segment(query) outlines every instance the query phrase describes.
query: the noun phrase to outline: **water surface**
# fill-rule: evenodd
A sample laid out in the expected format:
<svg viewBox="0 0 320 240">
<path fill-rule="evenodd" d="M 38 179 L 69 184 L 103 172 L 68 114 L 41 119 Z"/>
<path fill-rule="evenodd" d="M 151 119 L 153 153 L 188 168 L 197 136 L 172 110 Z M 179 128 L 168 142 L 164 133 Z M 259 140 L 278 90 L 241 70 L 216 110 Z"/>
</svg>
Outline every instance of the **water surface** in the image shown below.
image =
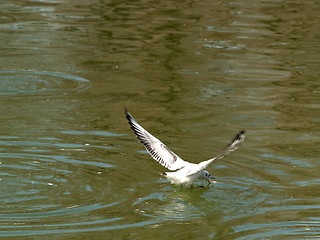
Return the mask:
<svg viewBox="0 0 320 240">
<path fill-rule="evenodd" d="M 319 3 L 315 1 L 302 2 L 298 1 L 171 1 L 83 1 L 63 0 L 40 1 L 18 0 L 0 2 L 0 109 L 1 113 L 0 158 L 0 236 L 9 239 L 267 239 L 312 239 L 320 236 L 319 159 L 319 109 L 320 105 L 319 62 Z M 247 129 L 246 143 L 231 155 L 212 164 L 208 170 L 218 181 L 207 188 L 182 188 L 173 186 L 158 174 L 166 170 L 150 158 L 131 132 L 123 113 L 124 107 L 146 128 L 187 161 L 198 162 L 210 158 L 228 143 L 240 129 Z"/>
</svg>

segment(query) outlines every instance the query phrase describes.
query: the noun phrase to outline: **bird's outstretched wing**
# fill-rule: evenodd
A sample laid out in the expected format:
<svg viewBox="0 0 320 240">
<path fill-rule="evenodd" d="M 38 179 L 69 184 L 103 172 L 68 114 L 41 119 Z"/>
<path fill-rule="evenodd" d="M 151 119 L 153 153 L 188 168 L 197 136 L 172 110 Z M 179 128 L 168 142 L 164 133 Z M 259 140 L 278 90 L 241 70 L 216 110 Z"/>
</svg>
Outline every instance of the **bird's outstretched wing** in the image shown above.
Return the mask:
<svg viewBox="0 0 320 240">
<path fill-rule="evenodd" d="M 236 150 L 244 140 L 245 138 L 245 131 L 243 130 L 239 132 L 231 142 L 216 156 L 215 157 L 205 161 L 199 163 L 196 171 L 199 171 L 206 168 L 210 163 L 217 159 L 219 159 L 232 152 Z"/>
<path fill-rule="evenodd" d="M 152 158 L 158 162 L 163 166 L 172 171 L 180 169 L 184 167 L 190 163 L 183 160 L 177 155 L 173 152 L 164 144 L 159 140 L 152 135 L 141 126 L 136 121 L 129 112 L 125 110 L 126 117 L 133 131 L 138 139 L 146 149 L 152 157 Z"/>
</svg>

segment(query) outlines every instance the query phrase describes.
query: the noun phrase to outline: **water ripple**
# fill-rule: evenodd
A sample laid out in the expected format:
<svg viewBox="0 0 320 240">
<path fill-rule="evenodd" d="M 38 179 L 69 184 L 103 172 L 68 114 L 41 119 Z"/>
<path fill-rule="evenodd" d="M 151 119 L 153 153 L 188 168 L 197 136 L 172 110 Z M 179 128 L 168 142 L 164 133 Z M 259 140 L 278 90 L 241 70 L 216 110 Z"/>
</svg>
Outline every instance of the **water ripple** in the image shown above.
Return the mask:
<svg viewBox="0 0 320 240">
<path fill-rule="evenodd" d="M 15 136 L 1 136 L 0 146 L 6 151 L 0 153 L 0 188 L 1 194 L 0 201 L 2 202 L 0 218 L 0 236 L 17 236 L 38 235 L 54 233 L 67 233 L 99 231 L 138 227 L 155 223 L 160 221 L 155 219 L 130 222 L 126 216 L 110 214 L 117 208 L 121 207 L 127 199 L 114 195 L 110 196 L 110 189 L 113 185 L 107 184 L 111 181 L 110 170 L 116 166 L 111 164 L 100 158 L 89 156 L 100 148 L 101 140 L 123 135 L 104 131 L 70 131 L 43 133 L 35 140 L 30 136 L 26 138 Z M 79 138 L 91 144 L 73 143 Z M 105 146 L 102 151 L 111 150 L 114 147 Z M 79 158 L 85 152 L 88 159 Z M 95 185 L 99 178 L 102 185 Z M 104 138 L 97 142 L 96 136 Z M 67 140 L 71 134 L 72 139 Z M 31 151 L 27 150 L 43 150 L 41 151 Z"/>
<path fill-rule="evenodd" d="M 10 219 L 14 218 L 16 219 L 37 218 L 42 218 L 68 215 L 77 213 L 86 212 L 102 209 L 114 206 L 115 205 L 120 203 L 117 202 L 113 202 L 115 203 L 107 204 L 108 205 L 95 204 L 83 206 L 71 206 L 65 209 L 61 209 L 52 211 L 44 212 L 21 213 L 0 214 L 0 219 Z"/>
<path fill-rule="evenodd" d="M 123 224 L 110 226 L 92 227 L 90 228 L 86 227 L 84 228 L 83 226 L 90 225 L 91 225 L 91 223 L 87 224 L 87 222 L 81 223 L 82 227 L 80 228 L 75 228 L 67 229 L 63 228 L 57 229 L 52 229 L 34 230 L 24 231 L 19 229 L 18 231 L 1 231 L 0 236 L 23 236 L 34 235 L 55 234 L 73 233 L 90 232 L 101 231 L 114 230 L 141 227 L 149 225 L 157 224 L 163 222 L 160 220 L 151 220 L 149 221 L 145 221 L 129 224 Z M 97 222 L 100 223 L 106 223 L 110 222 L 117 221 L 120 219 L 118 218 L 114 218 L 112 219 L 107 219 L 106 221 L 102 222 Z M 68 227 L 72 227 L 74 225 L 70 224 L 72 225 L 68 225 Z M 44 226 L 40 225 L 40 227 L 47 227 L 45 226 Z M 33 225 L 29 227 L 33 228 Z M 77 225 L 74 226 L 78 226 L 78 223 Z M 64 225 L 61 226 L 65 227 Z"/>
<path fill-rule="evenodd" d="M 320 232 L 319 221 L 296 221 L 292 220 L 294 221 L 274 222 L 267 223 L 261 224 L 251 224 L 241 225 L 235 228 L 236 235 L 241 233 L 241 237 L 236 238 L 239 240 L 262 239 L 268 239 L 274 237 L 281 239 L 281 236 L 286 237 L 294 237 L 295 239 L 299 239 L 303 238 L 304 240 L 307 236 L 314 238 L 318 237 Z"/>
<path fill-rule="evenodd" d="M 13 95 L 17 96 L 25 96 L 32 95 L 30 96 L 41 95 L 50 95 L 63 94 L 75 92 L 81 92 L 86 90 L 91 86 L 91 82 L 87 79 L 76 76 L 69 75 L 61 73 L 45 72 L 36 71 L 14 70 L 2 70 L 0 73 L 0 96 L 9 96 Z"/>
</svg>

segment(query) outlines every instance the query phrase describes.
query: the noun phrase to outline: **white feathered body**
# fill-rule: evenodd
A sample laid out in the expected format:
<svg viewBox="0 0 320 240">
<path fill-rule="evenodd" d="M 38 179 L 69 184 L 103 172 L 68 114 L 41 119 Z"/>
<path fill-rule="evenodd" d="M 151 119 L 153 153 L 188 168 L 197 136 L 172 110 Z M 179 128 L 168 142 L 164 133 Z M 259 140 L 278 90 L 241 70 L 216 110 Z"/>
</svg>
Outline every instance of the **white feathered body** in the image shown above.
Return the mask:
<svg viewBox="0 0 320 240">
<path fill-rule="evenodd" d="M 196 180 L 200 178 L 204 178 L 206 171 L 202 170 L 199 171 L 194 173 L 195 174 L 188 175 L 187 171 L 190 171 L 187 169 L 182 169 L 175 172 L 166 172 L 163 174 L 161 175 L 165 176 L 168 180 L 170 180 L 172 184 L 176 184 L 185 185 L 193 183 Z M 192 164 L 196 167 L 197 164 Z"/>
</svg>

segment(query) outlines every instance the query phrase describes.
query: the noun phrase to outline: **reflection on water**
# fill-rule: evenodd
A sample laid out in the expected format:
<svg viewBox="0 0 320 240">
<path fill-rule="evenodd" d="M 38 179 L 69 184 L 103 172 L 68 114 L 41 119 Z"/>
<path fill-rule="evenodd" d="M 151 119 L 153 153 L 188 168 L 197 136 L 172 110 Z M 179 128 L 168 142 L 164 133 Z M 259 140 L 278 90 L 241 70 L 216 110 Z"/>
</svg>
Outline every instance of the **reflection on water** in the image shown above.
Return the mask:
<svg viewBox="0 0 320 240">
<path fill-rule="evenodd" d="M 176 239 L 309 239 L 319 237 L 318 155 L 319 131 L 319 45 L 318 30 L 320 21 L 316 2 L 240 1 L 160 1 L 156 2 L 134 1 L 23 0 L 5 1 L 0 2 L 0 52 L 0 109 L 1 113 L 0 160 L 0 236 L 39 239 L 46 237 L 61 239 L 87 238 L 98 239 Z M 185 160 L 199 162 L 213 156 L 236 131 L 244 128 L 249 132 L 244 146 L 233 154 L 214 163 L 209 169 L 218 181 L 208 188 L 184 188 L 173 186 L 158 174 L 164 170 L 144 152 L 130 130 L 123 113 L 124 106 L 136 114 L 150 132 L 159 137 Z"/>
</svg>

